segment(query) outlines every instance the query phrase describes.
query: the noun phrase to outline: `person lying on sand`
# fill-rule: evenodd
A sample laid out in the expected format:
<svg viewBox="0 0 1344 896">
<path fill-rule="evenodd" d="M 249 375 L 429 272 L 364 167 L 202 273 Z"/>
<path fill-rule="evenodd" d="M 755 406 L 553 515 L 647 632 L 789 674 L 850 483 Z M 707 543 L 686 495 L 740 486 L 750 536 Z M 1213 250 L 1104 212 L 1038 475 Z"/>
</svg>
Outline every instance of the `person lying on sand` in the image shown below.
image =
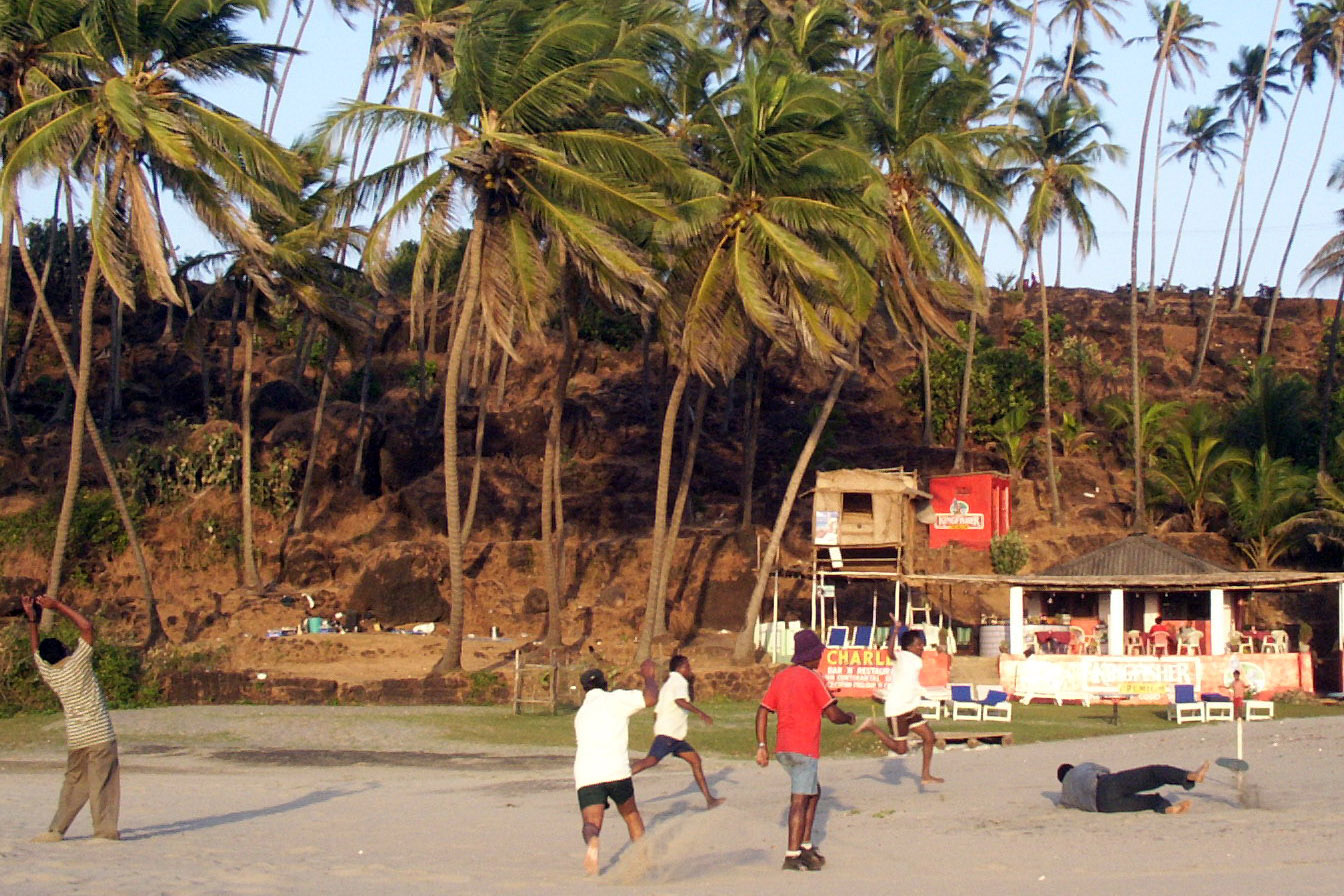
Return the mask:
<svg viewBox="0 0 1344 896">
<path fill-rule="evenodd" d="M 1062 764 L 1057 768 L 1057 777 L 1063 786 L 1059 806 L 1098 812 L 1131 812 L 1148 810 L 1163 814 L 1181 814 L 1189 810 L 1192 802 L 1185 800 L 1174 803 L 1155 793 L 1146 793 L 1165 785 L 1179 785 L 1188 791 L 1204 780 L 1210 764 L 1207 760 L 1199 769 L 1191 771 L 1167 765 L 1150 765 L 1113 773 L 1096 763 Z"/>
</svg>

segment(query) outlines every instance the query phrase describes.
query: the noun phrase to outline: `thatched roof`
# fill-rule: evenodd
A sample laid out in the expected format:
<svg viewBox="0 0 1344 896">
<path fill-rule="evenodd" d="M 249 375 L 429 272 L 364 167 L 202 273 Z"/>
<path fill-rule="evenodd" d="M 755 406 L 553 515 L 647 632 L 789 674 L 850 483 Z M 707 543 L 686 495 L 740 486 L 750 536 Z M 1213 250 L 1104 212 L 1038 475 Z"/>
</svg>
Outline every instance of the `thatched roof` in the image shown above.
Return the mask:
<svg viewBox="0 0 1344 896">
<path fill-rule="evenodd" d="M 1188 554 L 1151 536 L 1135 534 L 1073 559 L 1053 566 L 1035 575 L 991 575 L 920 573 L 905 574 L 901 577 L 912 583 L 930 584 L 939 582 L 1023 587 L 1028 590 L 1091 592 L 1118 589 L 1139 591 L 1154 590 L 1202 591 L 1211 589 L 1246 590 L 1303 589 L 1344 582 L 1342 573 L 1287 570 L 1257 571 L 1236 571 Z"/>
<path fill-rule="evenodd" d="M 1229 572 L 1227 568 L 1187 553 L 1146 534 L 1133 534 L 1075 558 L 1057 564 L 1039 573 L 1041 577 L 1072 576 L 1104 577 L 1129 576 L 1155 577 L 1159 576 L 1225 574 Z"/>
</svg>

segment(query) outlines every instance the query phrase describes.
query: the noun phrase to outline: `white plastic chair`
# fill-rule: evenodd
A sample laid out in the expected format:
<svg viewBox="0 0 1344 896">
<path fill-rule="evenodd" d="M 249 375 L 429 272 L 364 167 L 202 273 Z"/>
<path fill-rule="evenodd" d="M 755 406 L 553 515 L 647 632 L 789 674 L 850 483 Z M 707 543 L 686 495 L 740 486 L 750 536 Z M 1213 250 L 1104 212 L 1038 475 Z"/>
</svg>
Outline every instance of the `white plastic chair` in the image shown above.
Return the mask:
<svg viewBox="0 0 1344 896">
<path fill-rule="evenodd" d="M 1274 717 L 1274 702 L 1266 700 L 1244 700 L 1245 712 L 1245 717 L 1247 721 L 1258 720 L 1272 720 Z"/>
<path fill-rule="evenodd" d="M 1131 630 L 1125 634 L 1124 641 L 1125 651 L 1126 655 L 1142 655 L 1144 651 L 1142 635 L 1138 630 Z"/>
<path fill-rule="evenodd" d="M 1195 656 L 1201 654 L 1201 642 L 1203 637 L 1203 633 L 1195 628 L 1181 635 L 1178 651 L 1179 654 Z"/>
<path fill-rule="evenodd" d="M 1281 629 L 1276 629 L 1271 631 L 1270 635 L 1265 640 L 1263 650 L 1267 653 L 1289 653 L 1289 640 L 1287 632 Z"/>
<path fill-rule="evenodd" d="M 1194 686 L 1187 684 L 1173 685 L 1171 700 L 1167 707 L 1167 720 L 1175 722 L 1179 725 L 1188 721 L 1194 721 L 1203 722 L 1207 720 L 1205 709 L 1206 705 L 1203 701 L 1199 700 L 1194 693 Z"/>
<path fill-rule="evenodd" d="M 951 692 L 951 713 L 950 717 L 951 721 L 965 720 L 978 721 L 982 720 L 982 704 L 974 698 L 973 690 L 971 684 L 951 684 L 950 688 Z"/>
</svg>

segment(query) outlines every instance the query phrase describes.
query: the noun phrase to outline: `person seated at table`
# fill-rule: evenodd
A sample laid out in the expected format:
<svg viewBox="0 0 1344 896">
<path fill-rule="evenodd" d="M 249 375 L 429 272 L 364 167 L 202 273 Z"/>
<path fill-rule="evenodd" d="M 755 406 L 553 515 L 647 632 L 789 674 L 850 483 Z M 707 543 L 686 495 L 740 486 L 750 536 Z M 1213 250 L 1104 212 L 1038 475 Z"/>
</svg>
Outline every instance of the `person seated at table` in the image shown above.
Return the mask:
<svg viewBox="0 0 1344 896">
<path fill-rule="evenodd" d="M 1161 616 L 1157 616 L 1148 633 L 1148 639 L 1151 652 L 1156 653 L 1160 647 L 1164 653 L 1172 653 L 1175 642 L 1175 638 L 1171 628 L 1166 624 Z"/>
<path fill-rule="evenodd" d="M 1063 786 L 1059 806 L 1101 813 L 1152 811 L 1162 814 L 1180 814 L 1189 810 L 1191 803 L 1189 799 L 1173 803 L 1157 793 L 1147 793 L 1165 785 L 1179 785 L 1188 791 L 1204 780 L 1211 763 L 1206 761 L 1199 769 L 1191 771 L 1167 765 L 1150 765 L 1113 773 L 1107 768 L 1095 763 L 1086 762 L 1076 766 L 1066 763 L 1057 767 L 1057 778 Z"/>
</svg>

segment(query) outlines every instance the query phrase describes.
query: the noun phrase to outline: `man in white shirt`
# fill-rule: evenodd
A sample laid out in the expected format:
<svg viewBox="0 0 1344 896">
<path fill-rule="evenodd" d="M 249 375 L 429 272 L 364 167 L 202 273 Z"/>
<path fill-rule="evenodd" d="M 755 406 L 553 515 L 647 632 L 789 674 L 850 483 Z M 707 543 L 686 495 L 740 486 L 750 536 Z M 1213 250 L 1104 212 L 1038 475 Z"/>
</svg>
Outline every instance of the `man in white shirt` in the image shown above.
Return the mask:
<svg viewBox="0 0 1344 896">
<path fill-rule="evenodd" d="M 575 717 L 576 752 L 574 764 L 574 777 L 583 824 L 582 835 L 586 845 L 584 868 L 589 875 L 598 873 L 599 838 L 608 801 L 612 802 L 626 823 L 631 840 L 639 840 L 645 830 L 635 800 L 630 767 L 628 741 L 628 719 L 641 709 L 655 705 L 658 693 L 652 660 L 645 660 L 639 669 L 643 679 L 643 690 L 607 690 L 607 680 L 600 669 L 588 669 L 579 678 L 585 693 L 584 700 Z"/>
<path fill-rule="evenodd" d="M 647 755 L 635 763 L 631 770 L 632 776 L 656 765 L 670 753 L 688 761 L 695 780 L 705 798 L 708 809 L 715 808 L 725 800 L 713 796 L 703 772 L 702 758 L 686 740 L 689 713 L 694 712 L 708 725 L 713 725 L 713 718 L 691 703 L 691 687 L 694 677 L 688 657 L 676 654 L 669 662 L 669 677 L 660 689 L 655 711 L 654 739 Z"/>
<path fill-rule="evenodd" d="M 895 731 L 895 738 L 876 725 L 873 719 L 865 719 L 853 733 L 871 731 L 893 752 L 904 756 L 908 751 L 908 734 L 913 731 L 922 740 L 922 765 L 921 784 L 943 783 L 944 779 L 931 775 L 931 763 L 935 739 L 933 731 L 916 708 L 921 695 L 919 677 L 923 667 L 924 635 L 919 629 L 908 629 L 900 635 L 900 651 L 893 651 L 890 642 L 887 649 L 894 660 L 886 690 L 884 712 L 890 727 Z"/>
</svg>

